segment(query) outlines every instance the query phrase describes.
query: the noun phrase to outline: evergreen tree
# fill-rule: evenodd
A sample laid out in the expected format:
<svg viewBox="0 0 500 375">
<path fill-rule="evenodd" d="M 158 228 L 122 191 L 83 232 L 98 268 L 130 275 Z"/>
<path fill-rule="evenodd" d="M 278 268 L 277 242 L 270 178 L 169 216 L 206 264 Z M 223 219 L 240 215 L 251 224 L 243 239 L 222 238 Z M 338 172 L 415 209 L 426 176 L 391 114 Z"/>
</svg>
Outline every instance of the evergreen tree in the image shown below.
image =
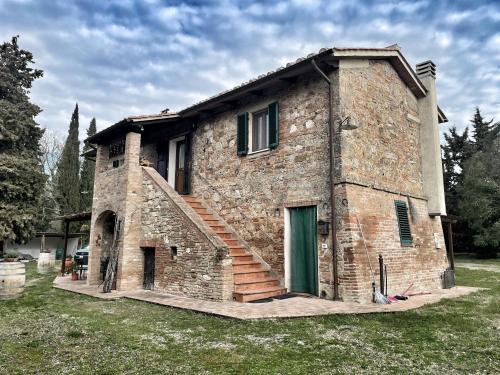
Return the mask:
<svg viewBox="0 0 500 375">
<path fill-rule="evenodd" d="M 32 54 L 28 51 L 20 49 L 17 43 L 17 37 L 13 37 L 11 42 L 6 42 L 0 45 L 0 241 L 9 240 L 19 243 L 26 242 L 34 235 L 40 214 L 40 206 L 45 180 L 40 158 L 40 149 L 39 142 L 44 132 L 37 124 L 34 119 L 42 110 L 30 101 L 28 96 L 33 81 L 44 74 L 41 70 L 31 68 L 30 65 L 34 63 Z"/>
<path fill-rule="evenodd" d="M 85 211 L 89 211 L 92 206 L 93 190 L 95 167 L 95 162 L 91 160 L 85 159 L 82 164 L 81 177 L 81 209 Z M 87 138 L 95 134 L 96 134 L 96 121 L 94 117 L 90 123 L 89 127 L 87 130 Z M 90 146 L 86 144 L 83 149 L 84 152 L 90 150 Z"/>
<path fill-rule="evenodd" d="M 460 200 L 459 205 L 461 215 L 469 224 L 473 231 L 473 242 L 475 246 L 477 255 L 481 257 L 488 257 L 495 256 L 500 247 L 500 136 L 497 134 L 495 138 L 491 140 L 491 144 L 486 150 L 476 152 L 473 156 L 466 164 L 464 171 L 464 181 L 463 185 L 459 190 L 462 199 Z M 492 134 L 484 134 L 489 137 Z"/>
<path fill-rule="evenodd" d="M 444 184 L 446 197 L 447 211 L 453 215 L 458 215 L 458 198 L 457 188 L 461 187 L 463 183 L 463 171 L 465 163 L 472 155 L 473 147 L 468 134 L 468 128 L 466 127 L 462 134 L 459 134 L 455 126 L 454 126 L 449 129 L 449 133 L 444 133 L 445 143 L 442 147 L 443 153 L 443 164 Z"/>
<path fill-rule="evenodd" d="M 70 123 L 68 136 L 65 143 L 58 166 L 56 177 L 57 196 L 56 198 L 59 204 L 59 207 L 62 214 L 77 213 L 80 209 L 80 183 L 79 174 L 80 170 L 79 165 L 79 155 L 80 153 L 78 135 L 79 135 L 79 119 L 78 104 L 76 104 Z"/>
<path fill-rule="evenodd" d="M 491 146 L 496 137 L 499 133 L 500 129 L 500 123 L 493 124 L 493 118 L 489 121 L 485 121 L 480 112 L 479 108 L 477 106 L 475 112 L 473 119 L 470 122 L 472 123 L 474 140 L 474 151 L 484 151 Z"/>
<path fill-rule="evenodd" d="M 447 211 L 448 215 L 457 216 L 457 222 L 454 226 L 454 239 L 455 247 L 461 251 L 474 251 L 473 237 L 473 233 L 466 219 L 460 217 L 459 204 L 461 200 L 461 189 L 463 185 L 463 172 L 466 162 L 471 158 L 473 151 L 473 145 L 469 137 L 467 127 L 460 135 L 454 126 L 449 129 L 449 133 L 444 133 L 445 142 L 442 146 L 443 154 L 443 165 L 444 185 Z"/>
</svg>

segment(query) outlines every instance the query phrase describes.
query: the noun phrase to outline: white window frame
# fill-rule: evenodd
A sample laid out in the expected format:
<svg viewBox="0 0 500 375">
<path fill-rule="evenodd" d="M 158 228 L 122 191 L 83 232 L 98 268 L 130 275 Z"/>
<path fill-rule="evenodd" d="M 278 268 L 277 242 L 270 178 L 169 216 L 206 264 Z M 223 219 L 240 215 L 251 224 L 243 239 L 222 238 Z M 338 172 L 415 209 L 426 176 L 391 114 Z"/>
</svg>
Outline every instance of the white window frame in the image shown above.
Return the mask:
<svg viewBox="0 0 500 375">
<path fill-rule="evenodd" d="M 262 152 L 268 150 L 269 150 L 269 115 L 268 108 L 266 107 L 259 110 L 251 112 L 249 118 L 250 116 L 251 120 L 249 124 L 249 146 L 248 144 L 249 153 L 253 153 Z M 265 113 L 267 114 L 266 119 L 267 119 L 267 123 L 264 127 L 267 131 L 267 136 L 266 134 L 267 141 L 267 145 L 264 147 L 260 149 L 254 150 L 253 146 L 254 134 L 254 122 L 256 119 L 257 115 L 260 115 L 264 113 Z"/>
<path fill-rule="evenodd" d="M 253 128 L 254 114 L 258 114 L 264 111 L 268 111 L 269 104 L 274 103 L 272 102 L 276 101 L 273 97 L 273 100 L 269 100 L 269 99 L 264 102 L 260 102 L 252 106 L 245 111 L 249 113 L 248 124 L 248 155 L 260 153 L 265 152 L 270 150 L 269 145 L 269 134 L 267 136 L 267 145 L 265 148 L 258 150 L 253 150 Z M 268 112 L 267 121 L 267 128 L 269 133 L 269 113 Z"/>
</svg>

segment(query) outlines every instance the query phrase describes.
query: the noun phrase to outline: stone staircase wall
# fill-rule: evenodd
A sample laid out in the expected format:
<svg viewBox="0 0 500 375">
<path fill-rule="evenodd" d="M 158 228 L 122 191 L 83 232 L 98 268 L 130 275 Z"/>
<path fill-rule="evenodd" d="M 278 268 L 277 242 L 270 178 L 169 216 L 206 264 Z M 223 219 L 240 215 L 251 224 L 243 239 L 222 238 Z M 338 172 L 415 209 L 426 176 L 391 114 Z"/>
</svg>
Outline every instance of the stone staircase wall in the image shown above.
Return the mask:
<svg viewBox="0 0 500 375">
<path fill-rule="evenodd" d="M 233 284 L 232 259 L 229 257 L 227 245 L 215 234 L 210 229 L 196 213 L 153 168 L 143 167 L 143 193 L 144 201 L 141 212 L 142 238 L 141 247 L 155 247 L 155 290 L 202 299 L 217 300 L 232 300 Z"/>
</svg>

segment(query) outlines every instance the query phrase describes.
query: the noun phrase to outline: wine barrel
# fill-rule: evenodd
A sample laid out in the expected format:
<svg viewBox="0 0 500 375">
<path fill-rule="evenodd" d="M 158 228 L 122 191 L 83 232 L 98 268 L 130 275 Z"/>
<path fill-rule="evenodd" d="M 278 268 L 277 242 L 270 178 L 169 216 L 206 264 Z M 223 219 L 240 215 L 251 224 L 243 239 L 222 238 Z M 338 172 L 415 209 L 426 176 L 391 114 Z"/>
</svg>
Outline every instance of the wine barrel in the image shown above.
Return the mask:
<svg viewBox="0 0 500 375">
<path fill-rule="evenodd" d="M 39 256 L 37 264 L 37 269 L 38 273 L 43 274 L 47 274 L 53 272 L 55 263 L 55 259 L 52 258 L 52 254 L 50 253 L 40 253 Z"/>
<path fill-rule="evenodd" d="M 19 297 L 23 293 L 25 285 L 25 264 L 18 262 L 0 262 L 0 300 L 5 299 L 10 299 Z"/>
</svg>

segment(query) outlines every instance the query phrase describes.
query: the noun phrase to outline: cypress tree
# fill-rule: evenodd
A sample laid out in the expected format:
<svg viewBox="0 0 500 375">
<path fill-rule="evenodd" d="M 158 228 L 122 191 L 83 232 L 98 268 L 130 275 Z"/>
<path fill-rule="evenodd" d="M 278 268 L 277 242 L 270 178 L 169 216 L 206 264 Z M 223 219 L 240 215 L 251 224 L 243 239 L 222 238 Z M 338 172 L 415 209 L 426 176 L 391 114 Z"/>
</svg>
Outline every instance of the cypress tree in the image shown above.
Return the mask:
<svg viewBox="0 0 500 375">
<path fill-rule="evenodd" d="M 85 159 L 82 164 L 81 177 L 81 209 L 85 211 L 89 211 L 92 206 L 93 188 L 94 180 L 95 166 L 95 162 L 91 160 Z M 87 138 L 95 134 L 96 134 L 96 121 L 94 117 L 90 123 L 89 127 L 87 130 Z M 83 149 L 84 152 L 90 150 L 90 146 L 86 144 Z"/>
<path fill-rule="evenodd" d="M 76 104 L 71 120 L 69 128 L 68 136 L 65 143 L 59 163 L 56 177 L 57 199 L 61 213 L 64 214 L 75 213 L 80 210 L 80 201 L 79 156 L 80 153 L 78 136 L 79 132 L 79 119 L 78 104 Z"/>
<path fill-rule="evenodd" d="M 20 49 L 17 43 L 17 37 L 13 37 L 11 42 L 6 42 L 0 45 L 0 242 L 8 240 L 20 243 L 26 242 L 34 235 L 40 214 L 40 205 L 45 181 L 45 177 L 41 163 L 41 156 L 39 143 L 44 131 L 37 124 L 34 119 L 42 110 L 30 101 L 28 96 L 33 81 L 43 75 L 42 70 L 30 68 L 30 65 L 34 63 L 32 54 L 28 51 Z"/>
</svg>

